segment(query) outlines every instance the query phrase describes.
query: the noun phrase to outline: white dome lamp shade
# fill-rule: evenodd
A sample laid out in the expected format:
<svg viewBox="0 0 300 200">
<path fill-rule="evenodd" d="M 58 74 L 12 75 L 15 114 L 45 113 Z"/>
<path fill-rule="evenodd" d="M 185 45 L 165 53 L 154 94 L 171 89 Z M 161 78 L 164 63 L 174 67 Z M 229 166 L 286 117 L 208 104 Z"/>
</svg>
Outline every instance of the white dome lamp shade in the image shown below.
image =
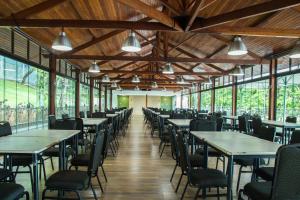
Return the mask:
<svg viewBox="0 0 300 200">
<path fill-rule="evenodd" d="M 240 36 L 236 36 L 231 43 L 229 47 L 228 54 L 229 55 L 234 56 L 238 56 L 247 54 L 248 52 L 247 48 L 242 39 Z"/>
<path fill-rule="evenodd" d="M 157 81 L 156 83 L 155 81 L 151 83 L 151 87 L 154 88 L 158 88 L 158 86 Z"/>
<path fill-rule="evenodd" d="M 292 58 L 300 58 L 300 41 L 299 39 L 296 43 L 296 44 L 292 49 L 289 54 L 289 57 Z"/>
<path fill-rule="evenodd" d="M 117 88 L 118 86 L 116 82 L 114 82 L 111 84 L 111 88 Z"/>
<path fill-rule="evenodd" d="M 141 89 L 137 86 L 139 85 L 135 86 L 134 90 L 137 91 L 139 91 Z"/>
<path fill-rule="evenodd" d="M 121 48 L 123 51 L 130 52 L 137 52 L 141 51 L 141 46 L 139 41 L 136 36 L 134 32 L 131 31 L 129 34 L 129 35 L 123 43 Z"/>
<path fill-rule="evenodd" d="M 228 74 L 231 76 L 243 76 L 244 74 L 244 72 L 240 65 L 237 66 L 232 70 L 233 71 Z"/>
<path fill-rule="evenodd" d="M 67 51 L 71 51 L 73 49 L 72 46 L 72 45 L 69 39 L 63 29 L 63 27 L 61 31 L 59 34 L 54 40 L 52 44 L 52 49 L 59 51 L 65 52 Z"/>
<path fill-rule="evenodd" d="M 109 83 L 110 81 L 110 79 L 108 75 L 106 73 L 102 78 L 102 82 L 105 83 Z"/>
<path fill-rule="evenodd" d="M 122 89 L 120 85 L 119 84 L 116 90 L 118 91 L 121 91 Z"/>
<path fill-rule="evenodd" d="M 140 80 L 138 76 L 136 75 L 134 75 L 132 79 L 132 83 L 140 83 Z"/>
<path fill-rule="evenodd" d="M 164 74 L 174 74 L 174 70 L 171 63 L 167 63 L 162 72 Z"/>
<path fill-rule="evenodd" d="M 177 77 L 176 83 L 179 84 L 185 84 L 186 83 L 184 78 L 182 77 L 184 76 L 179 76 L 181 77 Z"/>
<path fill-rule="evenodd" d="M 162 91 L 167 91 L 166 86 L 165 88 L 164 86 Z"/>
<path fill-rule="evenodd" d="M 207 81 L 204 82 L 205 85 L 212 85 L 212 81 L 210 77 L 208 77 Z"/>
<path fill-rule="evenodd" d="M 89 68 L 88 72 L 93 73 L 100 73 L 100 68 L 96 61 L 95 60 Z"/>
</svg>

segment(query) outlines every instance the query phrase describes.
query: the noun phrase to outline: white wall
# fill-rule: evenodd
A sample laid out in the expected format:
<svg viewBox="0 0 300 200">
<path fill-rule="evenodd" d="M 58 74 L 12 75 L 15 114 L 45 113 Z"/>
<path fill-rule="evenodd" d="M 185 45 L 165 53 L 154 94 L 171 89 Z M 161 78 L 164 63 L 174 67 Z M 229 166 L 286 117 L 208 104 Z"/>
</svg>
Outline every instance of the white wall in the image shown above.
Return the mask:
<svg viewBox="0 0 300 200">
<path fill-rule="evenodd" d="M 160 96 L 147 96 L 147 106 L 150 107 L 160 108 L 160 100 L 161 102 Z"/>
<path fill-rule="evenodd" d="M 146 96 L 129 96 L 129 107 L 132 108 L 133 108 L 133 115 L 143 115 L 142 110 L 143 107 L 146 107 Z"/>
</svg>

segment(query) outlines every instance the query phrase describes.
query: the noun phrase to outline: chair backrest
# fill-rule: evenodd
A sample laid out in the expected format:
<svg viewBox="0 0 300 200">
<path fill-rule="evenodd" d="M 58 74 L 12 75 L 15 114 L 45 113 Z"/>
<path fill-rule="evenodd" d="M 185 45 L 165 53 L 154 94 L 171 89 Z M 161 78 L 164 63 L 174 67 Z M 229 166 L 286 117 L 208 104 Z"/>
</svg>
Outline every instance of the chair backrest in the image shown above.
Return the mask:
<svg viewBox="0 0 300 200">
<path fill-rule="evenodd" d="M 76 120 L 74 119 L 65 119 L 61 120 L 56 120 L 55 123 L 54 129 L 63 130 L 76 130 L 77 126 L 76 128 Z"/>
<path fill-rule="evenodd" d="M 82 111 L 80 111 L 79 114 L 80 118 L 85 118 L 85 113 Z"/>
<path fill-rule="evenodd" d="M 92 113 L 92 118 L 105 118 L 106 116 L 107 115 L 103 112 L 94 112 L 96 113 Z"/>
<path fill-rule="evenodd" d="M 300 143 L 300 130 L 296 130 L 294 131 L 293 131 L 290 142 L 291 144 L 295 144 Z"/>
<path fill-rule="evenodd" d="M 275 138 L 276 133 L 276 129 L 275 127 L 271 127 L 261 126 L 259 130 L 257 135 L 255 135 L 259 137 L 259 138 L 273 142 Z"/>
<path fill-rule="evenodd" d="M 286 117 L 286 122 L 295 123 L 297 122 L 297 117 L 289 116 Z"/>
<path fill-rule="evenodd" d="M 238 123 L 239 121 L 238 127 L 240 132 L 249 133 L 249 124 L 248 119 L 250 118 L 246 115 L 241 115 L 243 116 L 238 116 Z"/>
<path fill-rule="evenodd" d="M 223 117 L 218 117 L 216 120 L 216 130 L 218 131 L 222 131 L 223 127 L 223 123 L 224 121 Z"/>
<path fill-rule="evenodd" d="M 90 111 L 86 111 L 87 118 L 91 118 L 91 112 Z"/>
<path fill-rule="evenodd" d="M 280 147 L 278 151 L 277 151 L 275 168 L 274 179 L 272 185 L 271 200 L 295 200 L 300 199 L 299 184 L 300 186 L 300 144 L 295 144 L 293 145 L 288 145 Z"/>
<path fill-rule="evenodd" d="M 62 119 L 69 119 L 70 118 L 68 114 L 62 114 Z"/>
<path fill-rule="evenodd" d="M 190 162 L 188 152 L 187 145 L 184 137 L 182 133 L 180 131 L 177 135 L 177 141 L 179 152 L 179 164 L 181 168 L 182 172 L 188 172 L 191 166 L 190 167 Z"/>
<path fill-rule="evenodd" d="M 179 113 L 173 112 L 170 117 L 172 119 L 186 119 L 186 115 L 182 113 Z"/>
<path fill-rule="evenodd" d="M 12 135 L 12 132 L 11 127 L 9 122 L 5 121 L 1 121 L 0 124 L 0 137 L 5 136 Z"/>
<path fill-rule="evenodd" d="M 253 115 L 252 122 L 253 134 L 256 135 L 260 134 L 259 133 L 259 131 L 262 126 L 262 120 L 260 116 L 256 115 L 254 117 Z"/>
<path fill-rule="evenodd" d="M 56 119 L 55 115 L 49 115 L 48 118 L 48 128 L 50 129 L 54 129 L 55 125 Z"/>
<path fill-rule="evenodd" d="M 98 172 L 98 168 L 101 163 L 103 158 L 102 153 L 104 142 L 104 137 L 105 137 L 104 133 L 99 133 L 95 135 L 93 141 L 90 153 L 90 160 L 88 169 L 88 173 L 91 177 L 96 176 L 97 172 Z"/>
<path fill-rule="evenodd" d="M 194 119 L 190 121 L 190 131 L 215 131 L 217 130 L 217 126 L 216 121 L 213 121 L 205 119 Z"/>
</svg>

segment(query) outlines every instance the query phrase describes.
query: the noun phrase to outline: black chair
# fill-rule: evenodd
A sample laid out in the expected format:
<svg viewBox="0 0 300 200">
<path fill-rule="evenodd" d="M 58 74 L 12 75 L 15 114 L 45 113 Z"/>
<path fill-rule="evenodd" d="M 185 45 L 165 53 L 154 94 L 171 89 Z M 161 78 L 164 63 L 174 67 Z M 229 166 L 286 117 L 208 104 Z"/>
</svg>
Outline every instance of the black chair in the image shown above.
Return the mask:
<svg viewBox="0 0 300 200">
<path fill-rule="evenodd" d="M 249 120 L 249 116 L 245 114 L 241 116 L 238 116 L 238 126 L 239 132 L 247 134 L 251 133 L 250 132 Z"/>
<path fill-rule="evenodd" d="M 266 166 L 268 167 L 262 167 L 258 168 L 255 172 L 257 176 L 258 177 L 259 177 L 266 181 L 272 181 L 273 179 L 274 171 L 274 167 L 270 167 Z M 300 130 L 295 130 L 292 135 L 290 143 L 293 144 L 300 144 Z M 275 129 L 274 127 L 273 129 Z M 275 133 L 275 130 L 274 131 Z"/>
<path fill-rule="evenodd" d="M 75 118 L 76 122 L 76 130 L 80 130 L 80 133 L 78 135 L 78 144 L 83 150 L 83 146 L 85 151 L 86 152 L 88 148 L 88 146 L 90 143 L 91 142 L 87 139 L 87 135 L 85 131 L 84 132 L 84 127 L 82 118 Z"/>
<path fill-rule="evenodd" d="M 239 199 L 243 199 L 242 197 L 242 193 L 252 200 L 293 200 L 300 199 L 299 187 L 300 183 L 300 171 L 298 170 L 300 165 L 300 144 L 292 145 L 286 145 L 279 148 L 277 152 L 275 166 L 275 172 L 273 181 L 261 182 L 251 182 L 245 185 L 244 189 L 239 191 Z"/>
<path fill-rule="evenodd" d="M 170 117 L 172 119 L 186 119 L 186 115 L 183 113 L 179 113 L 173 112 Z"/>
<path fill-rule="evenodd" d="M 49 129 L 53 129 L 55 125 L 56 119 L 55 115 L 49 115 L 48 118 L 48 127 Z"/>
<path fill-rule="evenodd" d="M 85 113 L 82 111 L 79 112 L 79 117 L 81 118 L 85 118 Z"/>
<path fill-rule="evenodd" d="M 62 114 L 62 119 L 69 119 L 70 118 L 68 114 Z"/>
<path fill-rule="evenodd" d="M 168 129 L 164 123 L 164 119 L 161 117 L 157 116 L 158 126 L 159 135 L 160 141 L 159 149 L 160 153 L 160 157 L 162 157 L 164 151 L 166 146 L 170 144 L 170 134 L 168 130 Z"/>
<path fill-rule="evenodd" d="M 13 183 L 0 183 L 0 199 L 3 200 L 17 200 L 23 198 L 25 195 L 25 199 L 28 200 L 29 200 L 29 193 L 26 191 L 25 190 L 23 186 L 19 184 Z"/>
<path fill-rule="evenodd" d="M 181 199 L 183 199 L 188 185 L 199 188 L 198 189 L 194 199 L 198 199 L 197 198 L 201 189 L 212 188 L 217 188 L 217 195 L 214 195 L 210 194 L 205 196 L 222 196 L 226 194 L 219 194 L 219 188 L 221 187 L 225 187 L 227 188 L 227 178 L 225 174 L 218 170 L 214 169 L 210 169 L 192 168 L 190 163 L 188 151 L 188 147 L 184 137 L 182 133 L 178 133 L 177 139 L 178 145 L 179 150 L 180 166 L 182 169 L 182 171 L 186 171 L 187 173 L 188 180 L 185 186 L 184 190 L 182 194 Z M 227 190 L 229 193 L 228 188 Z"/>
<path fill-rule="evenodd" d="M 96 113 L 92 113 L 92 118 L 105 118 L 106 117 L 106 113 L 102 112 L 94 112 Z"/>
<path fill-rule="evenodd" d="M 259 134 L 260 128 L 261 128 L 263 124 L 262 125 L 262 120 L 260 116 L 256 115 L 255 114 L 252 118 L 252 123 L 253 135 L 255 136 Z"/>
<path fill-rule="evenodd" d="M 86 111 L 87 118 L 91 118 L 92 116 L 90 111 Z"/>
<path fill-rule="evenodd" d="M 55 190 L 65 192 L 75 192 L 79 200 L 81 198 L 79 191 L 85 190 L 91 187 L 94 197 L 97 200 L 97 197 L 92 184 L 91 179 L 97 176 L 98 171 L 98 167 L 101 161 L 101 157 L 104 141 L 104 134 L 96 134 L 94 138 L 93 143 L 89 157 L 90 157 L 87 171 L 78 171 L 68 170 L 56 172 L 47 179 L 45 184 L 45 188 L 43 192 L 42 199 L 54 199 L 45 195 L 48 190 Z"/>
</svg>

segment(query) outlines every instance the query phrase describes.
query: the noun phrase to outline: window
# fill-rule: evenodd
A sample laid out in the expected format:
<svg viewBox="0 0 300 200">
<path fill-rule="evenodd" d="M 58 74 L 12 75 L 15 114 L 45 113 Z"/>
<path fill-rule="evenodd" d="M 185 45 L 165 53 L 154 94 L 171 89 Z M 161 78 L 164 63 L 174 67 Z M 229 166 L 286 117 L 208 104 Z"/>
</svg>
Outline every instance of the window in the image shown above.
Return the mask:
<svg viewBox="0 0 300 200">
<path fill-rule="evenodd" d="M 71 117 L 75 117 L 75 80 L 70 79 L 62 77 L 63 76 L 56 76 L 56 117 L 59 118 L 63 115 L 61 114 L 67 114 Z"/>
<path fill-rule="evenodd" d="M 111 93 L 110 95 L 110 90 L 108 87 L 107 92 L 107 109 L 110 110 L 111 106 L 110 108 L 110 103 L 111 103 L 110 99 Z"/>
<path fill-rule="evenodd" d="M 197 93 L 192 93 L 191 96 L 191 109 L 198 109 L 198 97 L 199 93 L 195 92 Z"/>
<path fill-rule="evenodd" d="M 238 115 L 242 115 L 244 113 L 256 114 L 260 115 L 263 119 L 267 119 L 268 117 L 269 95 L 269 81 L 267 80 L 263 80 L 261 81 L 254 82 L 243 84 L 241 84 L 237 86 L 237 113 Z"/>
<path fill-rule="evenodd" d="M 104 87 L 102 87 L 101 92 L 101 112 L 105 111 L 105 96 Z"/>
<path fill-rule="evenodd" d="M 184 95 L 182 95 L 182 108 L 186 108 L 185 109 L 189 108 L 190 100 L 190 95 L 188 94 Z"/>
<path fill-rule="evenodd" d="M 49 77 L 48 72 L 3 56 L 0 56 L 0 121 L 7 121 L 11 124 L 13 132 L 18 132 L 35 128 L 40 128 L 47 127 L 48 113 L 48 93 Z"/>
<path fill-rule="evenodd" d="M 284 121 L 287 116 L 294 116 L 298 118 L 299 121 L 300 115 L 300 74 L 295 74 L 293 75 L 289 75 L 277 78 L 277 92 L 276 113 L 276 119 L 282 121 Z"/>
<path fill-rule="evenodd" d="M 200 110 L 205 110 L 209 112 L 211 111 L 211 90 L 207 90 L 209 91 L 205 91 L 201 92 L 201 101 Z"/>
<path fill-rule="evenodd" d="M 90 91 L 89 86 L 81 83 L 80 86 L 80 111 L 85 111 L 83 112 L 89 111 L 90 95 Z"/>
<path fill-rule="evenodd" d="M 100 99 L 99 93 L 99 89 L 98 88 L 94 88 L 93 91 L 93 95 L 94 109 L 95 113 L 97 111 L 99 111 L 99 97 Z"/>
<path fill-rule="evenodd" d="M 217 89 L 215 91 L 215 111 L 217 112 L 219 111 L 228 113 L 227 114 L 227 115 L 231 114 L 232 108 L 232 87 L 227 87 L 223 88 Z"/>
</svg>

